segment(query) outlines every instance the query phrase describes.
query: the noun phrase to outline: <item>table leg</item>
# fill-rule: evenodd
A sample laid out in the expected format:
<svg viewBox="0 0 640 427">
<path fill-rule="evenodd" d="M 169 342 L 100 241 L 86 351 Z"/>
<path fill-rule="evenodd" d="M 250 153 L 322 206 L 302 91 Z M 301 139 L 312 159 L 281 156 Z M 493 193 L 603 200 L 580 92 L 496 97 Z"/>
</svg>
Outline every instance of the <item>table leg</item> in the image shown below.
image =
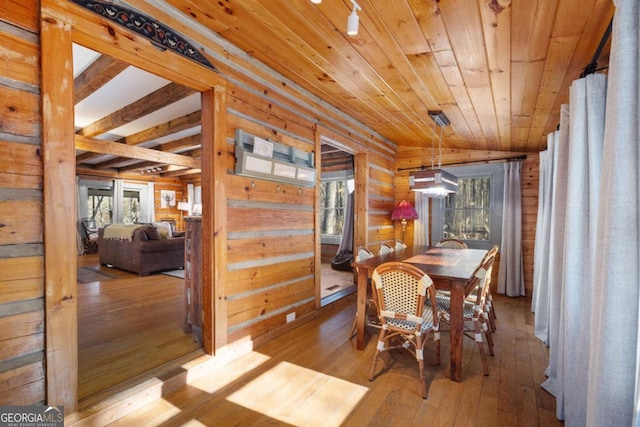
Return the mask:
<svg viewBox="0 0 640 427">
<path fill-rule="evenodd" d="M 451 291 L 450 296 L 451 300 L 450 339 L 450 379 L 457 382 L 461 381 L 463 345 L 463 307 L 464 301 L 465 283 L 452 281 L 451 284 Z"/>
<path fill-rule="evenodd" d="M 365 319 L 367 307 L 366 308 L 367 300 L 367 271 L 357 271 L 357 296 L 356 329 L 357 333 L 356 342 L 356 348 L 359 350 L 364 350 L 365 346 Z"/>
</svg>

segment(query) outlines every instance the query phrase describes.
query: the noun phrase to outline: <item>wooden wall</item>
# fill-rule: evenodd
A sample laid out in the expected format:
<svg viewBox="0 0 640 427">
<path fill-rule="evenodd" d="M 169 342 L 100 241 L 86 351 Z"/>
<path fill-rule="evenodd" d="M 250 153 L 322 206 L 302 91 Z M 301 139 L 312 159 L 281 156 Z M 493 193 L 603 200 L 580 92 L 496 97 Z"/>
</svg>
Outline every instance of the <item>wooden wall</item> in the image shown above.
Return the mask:
<svg viewBox="0 0 640 427">
<path fill-rule="evenodd" d="M 9 0 L 0 3 L 0 37 L 2 44 L 0 51 L 0 253 L 0 385 L 0 405 L 24 405 L 45 402 L 44 351 L 44 269 L 43 246 L 43 168 L 40 153 L 42 141 L 40 123 L 38 10 L 36 0 L 18 1 Z"/>
<path fill-rule="evenodd" d="M 522 201 L 523 241 L 523 258 L 526 295 L 530 298 L 532 294 L 533 284 L 533 255 L 535 240 L 535 232 L 537 216 L 539 173 L 539 158 L 537 153 L 470 151 L 472 150 L 443 150 L 441 161 L 443 165 L 454 163 L 476 161 L 483 161 L 526 154 L 527 158 L 523 161 L 522 170 Z M 411 168 L 431 164 L 431 149 L 409 148 L 399 147 L 396 157 L 396 169 Z M 409 189 L 409 171 L 397 172 L 395 181 L 396 187 L 395 197 L 396 203 L 402 200 L 414 201 L 414 195 Z M 405 235 L 405 239 L 410 243 L 413 239 L 413 223 L 409 221 Z M 494 268 L 494 279 L 491 286 L 495 287 L 498 268 Z M 396 227 L 396 237 L 400 238 L 400 227 Z"/>
<path fill-rule="evenodd" d="M 356 214 L 357 243 L 375 248 L 378 242 L 400 236 L 389 215 L 398 201 L 409 197 L 406 175 L 395 173 L 395 168 L 411 166 L 426 162 L 430 157 L 424 153 L 409 153 L 402 150 L 394 160 L 396 147 L 304 91 L 258 64 L 249 56 L 226 45 L 218 45 L 197 30 L 184 26 L 142 0 L 128 2 L 205 46 L 228 83 L 226 95 L 226 119 L 227 153 L 223 157 L 228 172 L 222 182 L 226 196 L 226 216 L 222 221 L 227 237 L 226 251 L 215 268 L 226 269 L 222 298 L 226 322 L 224 336 L 215 338 L 227 344 L 249 340 L 259 342 L 286 328 L 286 315 L 294 311 L 300 320 L 314 315 L 317 301 L 317 263 L 320 258 L 320 245 L 316 238 L 318 194 L 315 189 L 234 175 L 234 133 L 236 128 L 311 152 L 317 152 L 321 141 L 327 141 L 355 155 L 357 195 Z M 38 154 L 42 144 L 39 51 L 38 2 L 8 0 L 0 4 L 0 34 L 4 42 L 0 54 L 0 152 L 12 161 L 0 162 L 0 335 L 0 404 L 29 404 L 45 401 L 44 352 L 44 290 L 42 162 Z M 525 256 L 532 257 L 537 199 L 537 156 L 530 156 L 527 166 L 525 227 L 528 233 Z M 445 160 L 492 156 L 496 153 L 450 152 Z M 63 8 L 74 9 L 75 5 L 65 1 Z M 530 288 L 531 272 L 527 269 L 527 283 Z M 153 48 L 146 45 L 140 48 L 153 53 Z M 55 379 L 56 372 L 50 370 L 49 375 Z M 410 227 L 406 239 L 413 235 Z"/>
</svg>

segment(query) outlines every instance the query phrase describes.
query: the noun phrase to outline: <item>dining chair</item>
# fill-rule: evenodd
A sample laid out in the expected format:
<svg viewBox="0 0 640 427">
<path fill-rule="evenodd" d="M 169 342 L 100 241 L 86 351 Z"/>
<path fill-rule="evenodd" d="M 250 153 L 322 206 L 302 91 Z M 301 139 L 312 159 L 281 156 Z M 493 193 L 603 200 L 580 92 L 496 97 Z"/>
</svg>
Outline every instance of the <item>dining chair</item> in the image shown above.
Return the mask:
<svg viewBox="0 0 640 427">
<path fill-rule="evenodd" d="M 369 278 L 367 281 L 367 299 L 365 319 L 367 326 L 372 326 L 380 329 L 380 324 L 377 317 L 377 309 L 376 296 L 372 291 Z M 355 258 L 356 262 L 362 261 L 374 257 L 374 254 L 367 248 L 363 246 L 359 246 L 356 251 L 356 256 Z M 357 319 L 358 315 L 356 313 L 349 337 L 350 340 L 356 335 Z M 356 274 L 360 274 L 357 270 L 356 270 Z"/>
<path fill-rule="evenodd" d="M 438 247 L 446 248 L 459 249 L 463 249 L 468 247 L 464 241 L 457 239 L 451 238 L 447 238 L 439 241 L 435 246 Z"/>
<path fill-rule="evenodd" d="M 484 309 L 486 313 L 486 316 L 490 324 L 491 329 L 492 333 L 496 331 L 496 322 L 497 318 L 495 310 L 495 306 L 492 298 L 491 289 L 491 276 L 488 276 L 486 280 L 488 281 L 487 287 L 486 298 Z M 490 258 L 494 258 L 494 263 L 496 257 L 499 250 L 499 245 L 494 245 L 489 251 L 483 260 L 486 260 Z"/>
<path fill-rule="evenodd" d="M 485 258 L 482 263 L 476 270 L 468 286 L 473 289 L 469 297 L 463 303 L 463 335 L 472 339 L 477 343 L 482 362 L 483 370 L 485 376 L 489 374 L 484 347 L 483 334 L 486 341 L 490 354 L 494 355 L 492 334 L 485 308 L 487 291 L 490 281 L 486 279 L 491 276 L 493 264 L 495 259 L 494 257 Z M 436 298 L 440 319 L 447 323 L 450 323 L 451 311 L 451 302 L 450 295 L 446 293 L 437 293 Z"/>
<path fill-rule="evenodd" d="M 424 373 L 424 346 L 429 341 L 434 341 L 435 345 L 437 365 L 440 365 L 440 344 L 439 321 L 436 305 L 435 288 L 430 277 L 414 265 L 401 262 L 388 262 L 380 265 L 375 269 L 372 275 L 372 287 L 377 294 L 378 308 L 378 315 L 381 325 L 378 341 L 369 378 L 370 382 L 374 379 L 376 372 L 376 365 L 380 355 L 394 349 L 406 349 L 414 355 L 419 365 L 419 373 L 423 399 L 427 399 L 427 385 Z M 424 303 L 428 300 L 429 304 Z"/>
<path fill-rule="evenodd" d="M 397 251 L 402 250 L 407 248 L 407 246 L 403 241 L 399 239 L 395 239 L 395 250 Z"/>
<path fill-rule="evenodd" d="M 378 253 L 380 255 L 386 255 L 395 251 L 396 250 L 395 245 L 390 243 L 386 241 L 380 243 Z"/>
</svg>

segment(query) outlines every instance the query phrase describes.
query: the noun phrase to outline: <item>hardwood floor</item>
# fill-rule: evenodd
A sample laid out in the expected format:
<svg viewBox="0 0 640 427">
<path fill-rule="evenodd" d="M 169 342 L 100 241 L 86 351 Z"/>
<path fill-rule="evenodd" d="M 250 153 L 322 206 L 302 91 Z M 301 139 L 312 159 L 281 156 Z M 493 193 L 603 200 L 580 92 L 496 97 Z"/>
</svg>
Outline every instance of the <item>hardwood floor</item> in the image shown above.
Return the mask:
<svg viewBox="0 0 640 427">
<path fill-rule="evenodd" d="M 424 401 L 420 395 L 420 384 L 417 378 L 417 364 L 408 352 L 396 353 L 385 359 L 387 368 L 370 383 L 368 377 L 376 341 L 370 338 L 365 351 L 355 350 L 355 341 L 347 339 L 354 317 L 355 304 L 323 311 L 318 318 L 277 338 L 247 354 L 188 383 L 177 390 L 114 422 L 114 426 L 235 425 L 351 426 L 375 425 L 440 426 L 547 426 L 562 425 L 555 417 L 555 399 L 540 388 L 548 358 L 546 347 L 533 336 L 533 320 L 528 299 L 496 296 L 498 330 L 494 334 L 495 356 L 488 356 L 490 375 L 484 377 L 477 347 L 472 340 L 464 339 L 463 382 L 457 383 L 448 380 L 448 333 L 442 333 L 442 362 L 440 366 L 428 366 L 429 397 Z M 433 347 L 425 352 L 426 363 L 434 358 Z"/>
<path fill-rule="evenodd" d="M 356 286 L 354 280 L 354 274 L 350 271 L 342 271 L 333 269 L 330 263 L 322 263 L 321 264 L 321 298 L 324 299 L 338 293 L 346 294 L 344 291 L 356 291 Z"/>
<path fill-rule="evenodd" d="M 78 268 L 85 267 L 106 273 L 114 278 L 105 277 L 98 281 L 78 284 L 78 397 L 82 407 L 141 381 L 159 369 L 199 350 L 201 346 L 190 336 L 182 331 L 185 317 L 183 280 L 162 274 L 156 274 L 143 277 L 120 270 L 99 265 L 96 254 L 78 257 Z"/>
</svg>

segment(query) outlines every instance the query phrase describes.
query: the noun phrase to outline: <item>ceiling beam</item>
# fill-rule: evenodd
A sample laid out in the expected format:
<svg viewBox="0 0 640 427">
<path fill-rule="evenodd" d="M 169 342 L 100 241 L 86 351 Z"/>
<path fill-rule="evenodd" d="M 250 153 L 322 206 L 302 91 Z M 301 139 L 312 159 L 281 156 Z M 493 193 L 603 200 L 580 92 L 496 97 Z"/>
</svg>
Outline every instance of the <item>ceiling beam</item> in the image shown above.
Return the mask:
<svg viewBox="0 0 640 427">
<path fill-rule="evenodd" d="M 75 140 L 76 149 L 112 155 L 134 159 L 144 160 L 193 168 L 200 168 L 200 160 L 191 157 L 170 153 L 166 153 L 156 150 L 139 147 L 134 147 L 115 142 L 99 140 L 78 135 L 76 135 Z"/>
<path fill-rule="evenodd" d="M 105 133 L 131 122 L 182 99 L 196 92 L 195 90 L 173 83 L 169 84 L 134 102 L 95 122 L 84 127 L 75 133 L 79 135 L 90 137 Z"/>
<path fill-rule="evenodd" d="M 128 65 L 107 55 L 101 55 L 74 79 L 74 103 L 77 104 L 110 81 L 129 66 Z"/>
</svg>

